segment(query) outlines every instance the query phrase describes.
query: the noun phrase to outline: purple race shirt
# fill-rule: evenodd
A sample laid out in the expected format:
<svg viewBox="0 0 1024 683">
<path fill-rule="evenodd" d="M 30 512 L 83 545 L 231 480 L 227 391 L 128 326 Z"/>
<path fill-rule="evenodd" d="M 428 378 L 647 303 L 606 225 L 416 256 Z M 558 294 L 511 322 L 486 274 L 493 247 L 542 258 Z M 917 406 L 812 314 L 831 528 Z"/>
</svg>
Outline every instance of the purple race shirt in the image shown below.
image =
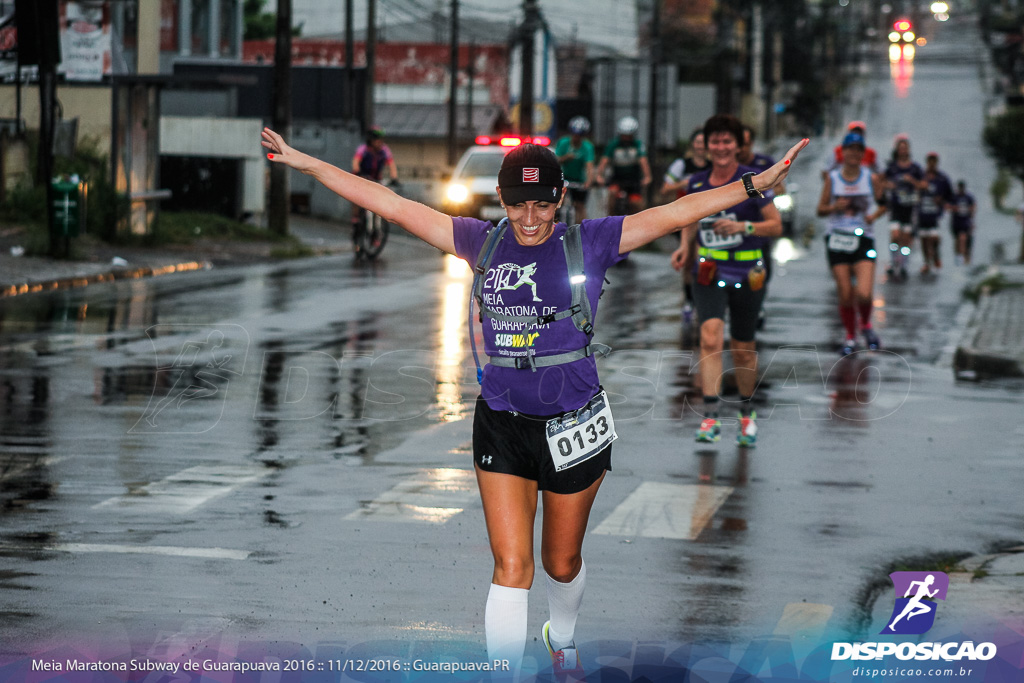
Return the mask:
<svg viewBox="0 0 1024 683">
<path fill-rule="evenodd" d="M 559 222 L 550 238 L 540 245 L 527 247 L 518 244 L 510 226 L 496 248 L 484 280 L 482 295 L 488 307 L 508 316 L 538 316 L 565 310 L 571 306 L 571 291 L 562 239 L 568 226 Z M 481 392 L 489 407 L 540 416 L 553 415 L 582 407 L 598 391 L 599 383 L 595 360 L 592 356 L 574 362 L 532 370 L 485 365 Z M 485 318 L 483 326 L 484 350 L 488 356 L 523 357 L 531 347 L 539 357 L 580 349 L 587 344 L 587 337 L 567 318 L 539 327 Z M 582 221 L 581 232 L 587 293 L 595 320 L 606 269 L 626 257 L 619 254 L 623 216 Z M 455 248 L 459 257 L 474 266 L 491 223 L 470 218 L 453 218 Z"/>
<path fill-rule="evenodd" d="M 757 222 L 763 220 L 762 208 L 773 203 L 774 194 L 770 190 L 765 192 L 763 198 L 749 198 L 722 212 L 729 220 Z M 745 281 L 749 270 L 757 261 L 724 261 L 717 261 L 716 277 L 732 284 Z M 761 249 L 766 258 L 770 253 L 772 239 L 756 236 L 744 236 L 740 244 L 730 249 L 732 251 L 744 251 Z M 712 185 L 709 180 L 712 168 L 692 175 L 689 182 L 689 192 L 692 193 L 716 188 L 722 185 Z M 743 174 L 756 169 L 740 165 L 732 177 L 724 185 L 740 180 Z M 703 242 L 698 229 L 698 245 L 702 247 L 706 246 Z M 694 275 L 697 271 L 699 259 L 694 259 Z"/>
</svg>

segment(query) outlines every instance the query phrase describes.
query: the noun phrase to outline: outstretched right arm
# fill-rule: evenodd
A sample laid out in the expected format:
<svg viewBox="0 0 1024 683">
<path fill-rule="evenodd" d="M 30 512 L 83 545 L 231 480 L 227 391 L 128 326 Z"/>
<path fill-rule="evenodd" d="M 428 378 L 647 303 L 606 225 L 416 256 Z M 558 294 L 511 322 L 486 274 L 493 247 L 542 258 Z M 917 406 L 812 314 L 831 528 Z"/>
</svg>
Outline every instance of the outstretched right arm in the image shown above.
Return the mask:
<svg viewBox="0 0 1024 683">
<path fill-rule="evenodd" d="M 369 210 L 442 251 L 455 254 L 453 225 L 451 217 L 422 204 L 402 197 L 380 184 L 354 175 L 325 162 L 291 148 L 278 133 L 266 127 L 262 133 L 262 145 L 269 150 L 268 159 L 276 163 L 282 163 L 312 177 L 343 198 Z"/>
</svg>

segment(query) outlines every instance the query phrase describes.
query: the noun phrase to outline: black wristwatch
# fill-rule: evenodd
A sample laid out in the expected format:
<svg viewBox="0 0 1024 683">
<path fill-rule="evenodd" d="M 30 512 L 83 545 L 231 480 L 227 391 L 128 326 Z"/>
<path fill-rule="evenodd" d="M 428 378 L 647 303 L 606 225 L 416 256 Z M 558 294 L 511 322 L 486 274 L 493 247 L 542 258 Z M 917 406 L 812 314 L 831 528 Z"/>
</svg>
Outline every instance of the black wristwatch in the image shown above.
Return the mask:
<svg viewBox="0 0 1024 683">
<path fill-rule="evenodd" d="M 747 172 L 741 176 L 741 180 L 749 198 L 762 198 L 765 196 L 754 185 L 752 180 L 755 174 L 754 172 Z"/>
</svg>

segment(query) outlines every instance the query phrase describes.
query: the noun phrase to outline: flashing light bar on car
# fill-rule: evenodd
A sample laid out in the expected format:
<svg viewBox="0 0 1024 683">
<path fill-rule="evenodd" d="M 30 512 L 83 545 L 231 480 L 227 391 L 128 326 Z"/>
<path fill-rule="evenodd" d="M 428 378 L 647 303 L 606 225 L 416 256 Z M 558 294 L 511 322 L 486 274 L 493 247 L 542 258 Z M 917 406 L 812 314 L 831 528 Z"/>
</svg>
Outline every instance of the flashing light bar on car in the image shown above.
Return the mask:
<svg viewBox="0 0 1024 683">
<path fill-rule="evenodd" d="M 550 138 L 543 136 L 528 137 L 510 136 L 490 137 L 492 136 L 477 136 L 474 144 L 483 146 L 490 145 L 499 145 L 505 147 L 515 147 L 524 144 L 532 144 L 544 146 L 549 146 L 551 142 Z"/>
</svg>

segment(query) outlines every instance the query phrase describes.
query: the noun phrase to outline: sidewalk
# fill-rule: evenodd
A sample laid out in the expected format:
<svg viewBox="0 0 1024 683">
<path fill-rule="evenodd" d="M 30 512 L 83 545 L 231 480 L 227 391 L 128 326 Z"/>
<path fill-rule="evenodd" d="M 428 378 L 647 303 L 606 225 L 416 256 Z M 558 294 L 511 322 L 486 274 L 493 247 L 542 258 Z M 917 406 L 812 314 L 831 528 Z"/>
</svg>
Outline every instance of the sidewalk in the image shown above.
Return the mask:
<svg viewBox="0 0 1024 683">
<path fill-rule="evenodd" d="M 984 278 L 989 281 L 1002 280 L 1004 286 L 990 288 L 984 287 L 970 320 L 962 333 L 954 358 L 954 369 L 958 376 L 965 379 L 978 379 L 1016 377 L 1024 377 L 1024 265 L 1001 265 L 990 269 Z"/>
<path fill-rule="evenodd" d="M 7 239 L 0 250 L 0 298 L 36 292 L 79 287 L 94 283 L 154 276 L 276 260 L 271 254 L 275 244 L 269 242 L 223 241 L 199 241 L 190 245 L 171 245 L 153 248 L 137 247 L 121 247 L 83 239 L 80 245 L 86 253 L 85 260 L 58 260 L 42 257 L 14 256 Z M 309 217 L 292 215 L 289 222 L 289 232 L 318 254 L 343 253 L 351 250 L 351 238 L 345 226 Z"/>
</svg>

